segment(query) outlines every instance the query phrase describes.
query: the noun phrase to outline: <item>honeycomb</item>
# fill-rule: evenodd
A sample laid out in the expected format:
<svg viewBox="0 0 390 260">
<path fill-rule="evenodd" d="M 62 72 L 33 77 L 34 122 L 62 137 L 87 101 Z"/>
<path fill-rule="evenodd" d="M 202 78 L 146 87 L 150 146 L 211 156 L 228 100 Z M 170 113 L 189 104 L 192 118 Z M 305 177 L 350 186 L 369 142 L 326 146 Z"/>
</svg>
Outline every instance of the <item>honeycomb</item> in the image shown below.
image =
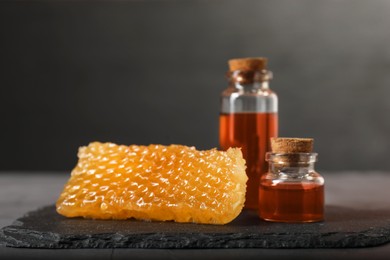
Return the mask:
<svg viewBox="0 0 390 260">
<path fill-rule="evenodd" d="M 125 219 L 132 218 L 144 220 L 187 222 L 210 224 L 226 224 L 238 216 L 244 206 L 247 178 L 245 171 L 245 161 L 239 148 L 231 148 L 225 152 L 214 149 L 203 151 L 199 151 L 192 147 L 180 145 L 172 145 L 168 146 L 158 145 L 141 146 L 133 145 L 128 146 L 105 143 L 94 142 L 79 148 L 78 156 L 79 160 L 63 190 L 56 204 L 57 212 L 67 217 L 80 217 L 96 219 Z"/>
</svg>

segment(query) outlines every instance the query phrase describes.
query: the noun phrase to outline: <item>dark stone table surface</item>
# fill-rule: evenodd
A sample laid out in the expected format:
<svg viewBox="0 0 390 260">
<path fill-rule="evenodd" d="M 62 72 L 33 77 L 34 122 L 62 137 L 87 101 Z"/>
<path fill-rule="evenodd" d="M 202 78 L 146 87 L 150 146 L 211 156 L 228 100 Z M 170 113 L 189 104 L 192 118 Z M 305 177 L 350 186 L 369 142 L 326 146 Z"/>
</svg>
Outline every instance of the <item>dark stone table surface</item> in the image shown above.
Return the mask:
<svg viewBox="0 0 390 260">
<path fill-rule="evenodd" d="M 239 258 L 246 259 L 305 259 L 309 258 L 326 259 L 390 259 L 390 243 L 378 246 L 359 248 L 341 248 L 271 249 L 258 248 L 228 249 L 138 249 L 133 248 L 97 249 L 42 249 L 10 248 L 0 244 L 0 259 L 68 259 L 72 258 L 83 259 L 186 259 L 235 259 Z M 325 195 L 327 208 L 331 208 L 333 211 L 339 208 L 355 214 L 349 214 L 353 225 L 354 221 L 369 217 L 369 212 L 385 222 L 390 220 L 390 172 L 330 172 L 322 173 L 326 181 L 326 191 Z M 0 228 L 12 224 L 14 220 L 21 217 L 26 213 L 54 203 L 70 174 L 58 172 L 0 172 Z"/>
</svg>

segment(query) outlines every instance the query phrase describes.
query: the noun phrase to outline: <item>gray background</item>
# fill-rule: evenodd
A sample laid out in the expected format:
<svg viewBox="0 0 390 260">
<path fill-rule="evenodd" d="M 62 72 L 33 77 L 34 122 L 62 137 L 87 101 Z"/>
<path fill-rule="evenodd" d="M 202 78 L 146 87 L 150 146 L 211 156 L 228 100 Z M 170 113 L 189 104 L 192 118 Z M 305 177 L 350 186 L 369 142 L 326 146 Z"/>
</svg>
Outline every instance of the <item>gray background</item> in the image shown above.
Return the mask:
<svg viewBox="0 0 390 260">
<path fill-rule="evenodd" d="M 267 56 L 270 60 L 269 66 L 276 77 L 270 84 L 280 97 L 280 136 L 315 137 L 315 149 L 319 154 L 318 168 L 329 171 L 338 170 L 390 170 L 390 138 L 390 101 L 390 1 L 337 0 L 276 0 L 272 1 L 230 0 L 106 1 L 0 1 L 0 134 L 0 170 L 70 170 L 76 163 L 77 148 L 94 140 L 115 142 L 124 144 L 177 143 L 195 146 L 201 150 L 218 146 L 219 93 L 228 85 L 225 76 L 228 58 L 253 56 Z"/>
</svg>

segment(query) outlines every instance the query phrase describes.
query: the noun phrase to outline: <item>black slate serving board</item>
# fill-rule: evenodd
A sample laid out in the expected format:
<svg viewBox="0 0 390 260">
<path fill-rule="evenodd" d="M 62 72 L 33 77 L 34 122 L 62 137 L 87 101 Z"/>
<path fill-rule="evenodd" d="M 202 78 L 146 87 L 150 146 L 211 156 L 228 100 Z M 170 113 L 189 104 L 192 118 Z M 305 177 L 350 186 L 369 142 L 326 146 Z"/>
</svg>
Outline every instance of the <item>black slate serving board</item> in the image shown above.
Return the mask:
<svg viewBox="0 0 390 260">
<path fill-rule="evenodd" d="M 390 210 L 375 211 L 363 210 L 356 210 L 340 207 L 330 206 L 326 207 L 326 218 L 325 222 L 298 224 L 265 222 L 259 219 L 255 211 L 243 211 L 237 219 L 226 225 L 204 225 L 188 223 L 184 224 L 169 222 L 148 222 L 132 220 L 121 221 L 105 220 L 91 220 L 79 218 L 66 218 L 56 213 L 54 206 L 48 206 L 37 210 L 30 212 L 10 225 L 0 230 L 0 242 L 10 247 L 45 248 L 187 248 L 326 248 L 366 247 L 379 245 L 390 242 Z"/>
</svg>

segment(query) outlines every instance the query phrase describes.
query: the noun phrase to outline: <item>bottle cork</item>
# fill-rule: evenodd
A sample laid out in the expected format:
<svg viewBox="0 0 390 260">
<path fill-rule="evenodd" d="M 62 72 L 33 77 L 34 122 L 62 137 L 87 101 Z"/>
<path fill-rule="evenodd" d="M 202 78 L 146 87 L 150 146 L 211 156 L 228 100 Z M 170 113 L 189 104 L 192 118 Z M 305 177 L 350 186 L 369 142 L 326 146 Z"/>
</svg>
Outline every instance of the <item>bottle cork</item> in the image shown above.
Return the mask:
<svg viewBox="0 0 390 260">
<path fill-rule="evenodd" d="M 273 153 L 311 153 L 313 149 L 313 144 L 314 140 L 311 138 L 271 138 L 271 148 Z"/>
<path fill-rule="evenodd" d="M 234 71 L 238 70 L 243 71 L 258 71 L 265 70 L 267 69 L 267 65 L 268 59 L 263 57 L 253 57 L 249 58 L 245 58 L 231 59 L 228 62 L 230 71 Z"/>
</svg>

